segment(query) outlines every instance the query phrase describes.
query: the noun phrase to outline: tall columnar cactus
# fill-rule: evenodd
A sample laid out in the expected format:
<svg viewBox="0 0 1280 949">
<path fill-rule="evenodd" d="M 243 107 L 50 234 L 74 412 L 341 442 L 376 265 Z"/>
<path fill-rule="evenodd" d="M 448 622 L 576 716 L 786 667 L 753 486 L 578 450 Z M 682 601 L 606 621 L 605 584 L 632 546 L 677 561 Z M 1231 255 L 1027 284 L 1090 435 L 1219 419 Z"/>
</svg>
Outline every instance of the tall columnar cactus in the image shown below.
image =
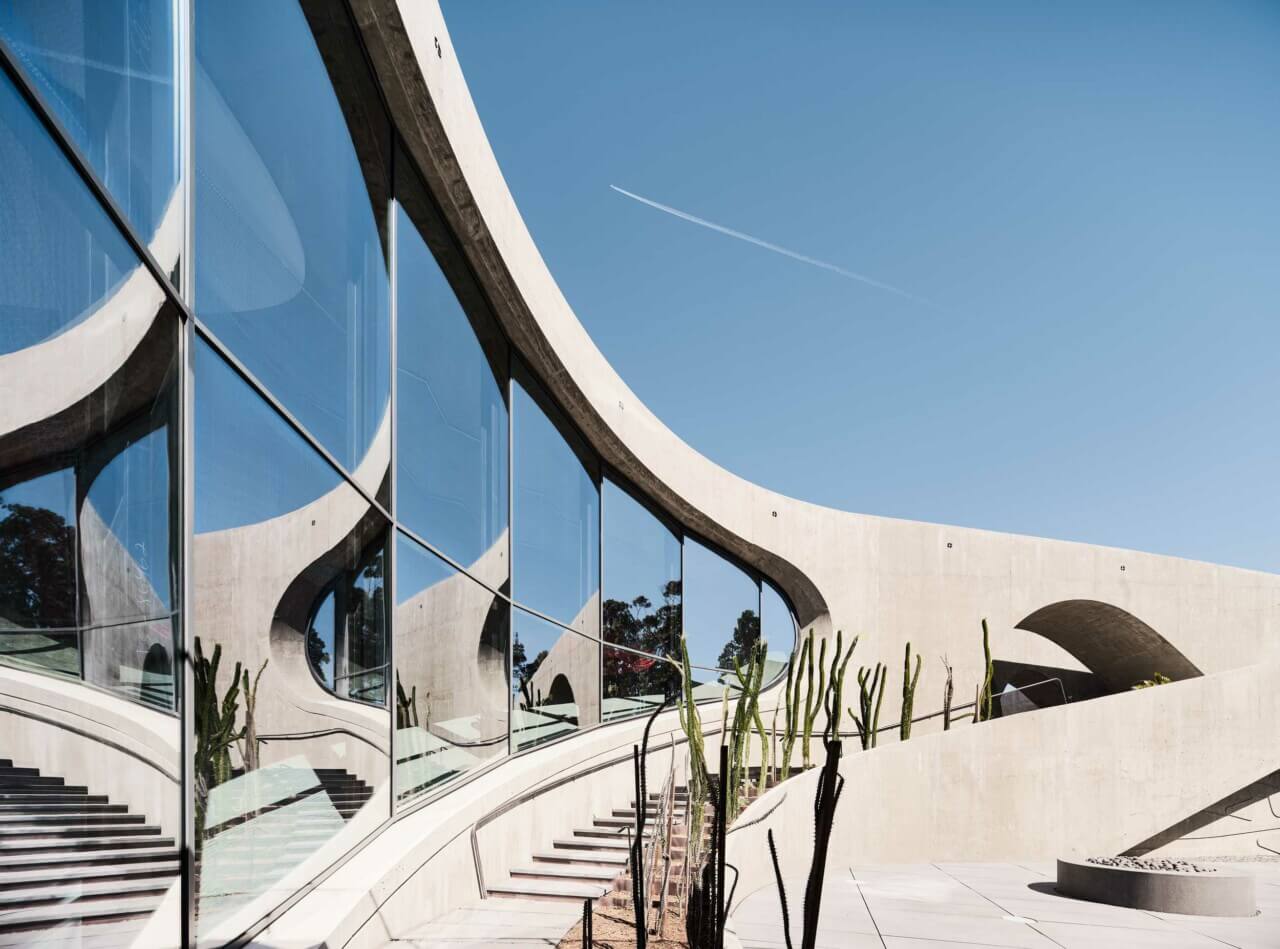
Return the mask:
<svg viewBox="0 0 1280 949">
<path fill-rule="evenodd" d="M 693 682 L 686 640 L 681 635 L 681 700 L 678 706 L 679 721 L 688 743 L 690 766 L 688 778 L 691 818 L 689 844 L 691 862 L 696 863 L 697 851 L 701 843 L 701 832 L 706 803 L 710 800 L 711 784 L 706 761 L 702 725 L 693 694 Z"/>
<path fill-rule="evenodd" d="M 907 641 L 904 657 L 904 669 L 902 699 L 902 709 L 899 730 L 900 740 L 904 741 L 910 738 L 912 725 L 914 697 L 921 668 L 921 657 L 917 655 L 913 674 L 911 668 L 911 644 Z"/>
<path fill-rule="evenodd" d="M 814 650 L 812 645 L 813 629 L 809 633 L 810 643 L 806 663 L 806 686 L 802 749 L 802 761 L 805 771 L 811 767 L 811 741 L 814 723 L 823 707 L 826 696 L 826 663 L 827 641 L 824 637 L 821 643 L 817 660 L 818 677 L 816 691 L 814 687 Z"/>
<path fill-rule="evenodd" d="M 259 682 L 269 660 L 264 660 L 251 684 L 248 669 L 242 671 L 241 686 L 245 699 L 245 720 L 241 750 L 241 754 L 246 772 L 257 770 L 260 764 L 256 725 L 257 696 Z"/>
<path fill-rule="evenodd" d="M 983 618 L 981 622 L 983 637 L 984 665 L 984 677 L 979 693 L 977 714 L 976 721 L 986 721 L 992 719 L 993 709 L 993 686 L 994 676 L 989 637 L 989 629 L 987 619 Z"/>
<path fill-rule="evenodd" d="M 193 667 L 194 728 L 196 739 L 194 758 L 194 775 L 196 794 L 196 843 L 199 847 L 203 841 L 204 819 L 208 796 L 212 788 L 229 780 L 232 773 L 230 748 L 245 736 L 244 728 L 236 729 L 241 671 L 241 664 L 237 661 L 227 693 L 219 700 L 217 693 L 217 680 L 221 657 L 221 644 L 216 644 L 211 659 L 203 654 L 200 638 L 196 636 Z"/>
<path fill-rule="evenodd" d="M 843 707 L 843 696 L 845 676 L 848 664 L 860 638 L 855 635 L 847 651 L 843 651 L 842 632 L 838 630 L 836 644 L 827 685 L 829 695 L 824 700 L 828 719 L 825 730 L 826 740 L 838 740 L 841 714 Z"/>
<path fill-rule="evenodd" d="M 762 641 L 758 641 L 751 647 L 745 671 L 734 656 L 735 671 L 742 688 L 735 710 L 730 741 L 730 771 L 729 797 L 730 819 L 736 816 L 749 769 L 749 748 L 752 727 L 759 721 L 758 706 L 759 691 L 763 681 L 765 656 L 768 646 Z M 760 730 L 763 738 L 763 726 Z"/>
<path fill-rule="evenodd" d="M 798 674 L 804 665 L 813 645 L 812 630 L 804 641 L 798 654 L 793 654 L 789 660 L 785 695 L 784 718 L 784 732 L 780 756 L 779 771 L 779 781 L 786 781 L 789 776 L 792 755 L 799 730 L 801 717 L 800 706 L 801 691 Z"/>
<path fill-rule="evenodd" d="M 879 718 L 887 677 L 887 668 L 877 661 L 874 671 L 867 667 L 859 667 L 858 680 L 860 691 L 860 714 L 856 714 L 849 710 L 858 730 L 861 744 L 864 750 L 876 747 Z"/>
<path fill-rule="evenodd" d="M 946 673 L 943 700 L 943 724 L 944 730 L 949 730 L 951 726 L 951 712 L 954 692 L 953 669 L 946 655 L 942 655 L 942 660 Z"/>
</svg>

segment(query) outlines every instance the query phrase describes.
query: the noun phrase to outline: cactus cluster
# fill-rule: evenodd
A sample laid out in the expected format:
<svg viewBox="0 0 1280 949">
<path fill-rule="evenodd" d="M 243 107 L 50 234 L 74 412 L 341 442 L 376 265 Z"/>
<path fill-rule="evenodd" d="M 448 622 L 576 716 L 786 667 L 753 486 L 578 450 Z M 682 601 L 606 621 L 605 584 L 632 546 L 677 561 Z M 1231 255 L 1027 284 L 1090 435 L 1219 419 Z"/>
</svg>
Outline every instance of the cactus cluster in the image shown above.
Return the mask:
<svg viewBox="0 0 1280 949">
<path fill-rule="evenodd" d="M 257 695 L 260 680 L 269 660 L 264 660 L 251 684 L 247 668 L 242 672 L 241 686 L 245 699 L 245 721 L 241 746 L 241 755 L 246 772 L 256 770 L 260 765 L 256 725 Z"/>
<path fill-rule="evenodd" d="M 806 653 L 806 688 L 804 706 L 802 752 L 802 764 L 805 771 L 811 767 L 811 741 L 814 723 L 823 705 L 826 694 L 826 661 L 827 641 L 825 637 L 821 642 L 817 660 L 818 672 L 817 689 L 814 688 L 814 663 L 813 632 L 811 628 L 808 635 L 808 649 Z"/>
<path fill-rule="evenodd" d="M 908 641 L 905 648 L 901 714 L 899 729 L 899 735 L 901 742 L 910 739 L 912 725 L 914 698 L 922 663 L 921 657 L 917 655 L 913 674 L 911 668 L 911 645 Z"/>
<path fill-rule="evenodd" d="M 203 836 L 205 809 L 210 789 L 230 779 L 232 772 L 230 748 L 245 737 L 245 728 L 236 729 L 241 675 L 241 664 L 236 662 L 228 691 L 219 700 L 217 681 L 222 651 L 221 644 L 216 644 L 211 658 L 204 656 L 200 638 L 196 637 L 194 644 L 193 680 L 194 712 L 196 744 L 194 756 L 194 776 L 196 788 L 196 841 L 199 846 Z"/>
<path fill-rule="evenodd" d="M 861 744 L 864 751 L 876 747 L 880 713 L 887 677 L 887 668 L 877 661 L 873 671 L 870 667 L 860 667 L 857 679 L 860 689 L 860 715 L 849 709 L 858 731 Z"/>
<path fill-rule="evenodd" d="M 731 730 L 728 737 L 730 745 L 729 800 L 729 820 L 736 816 L 740 803 L 742 790 L 745 785 L 749 766 L 749 749 L 752 727 L 758 726 L 762 741 L 762 760 L 768 754 L 763 738 L 763 725 L 759 723 L 758 698 L 764 678 L 767 644 L 761 639 L 751 646 L 745 671 L 735 656 L 733 660 L 736 674 L 742 690 L 737 702 Z"/>
<path fill-rule="evenodd" d="M 682 634 L 680 641 L 681 655 L 681 700 L 678 705 L 679 721 L 688 741 L 690 772 L 688 776 L 691 828 L 701 828 L 711 785 L 706 759 L 702 725 L 693 694 L 693 680 L 686 640 Z M 689 841 L 691 862 L 696 855 L 696 849 L 700 844 L 701 834 L 691 833 Z"/>
</svg>

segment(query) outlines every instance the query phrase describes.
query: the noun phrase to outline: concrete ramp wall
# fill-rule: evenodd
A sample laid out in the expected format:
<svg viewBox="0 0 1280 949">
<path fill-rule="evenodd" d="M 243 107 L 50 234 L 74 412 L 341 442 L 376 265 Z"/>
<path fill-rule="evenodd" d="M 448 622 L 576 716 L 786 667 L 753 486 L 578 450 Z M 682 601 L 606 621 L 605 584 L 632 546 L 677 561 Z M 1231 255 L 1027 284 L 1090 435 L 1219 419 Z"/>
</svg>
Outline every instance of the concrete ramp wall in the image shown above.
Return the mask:
<svg viewBox="0 0 1280 949">
<path fill-rule="evenodd" d="M 846 779 L 829 852 L 831 863 L 899 863 L 945 861 L 1001 861 L 1121 853 L 1280 769 L 1280 664 L 1264 664 L 927 735 L 865 754 L 849 742 L 841 770 Z M 815 769 L 770 792 L 745 811 L 728 837 L 727 859 L 742 872 L 734 904 L 774 881 L 765 833 L 773 827 L 783 876 L 804 876 L 811 858 Z"/>
</svg>

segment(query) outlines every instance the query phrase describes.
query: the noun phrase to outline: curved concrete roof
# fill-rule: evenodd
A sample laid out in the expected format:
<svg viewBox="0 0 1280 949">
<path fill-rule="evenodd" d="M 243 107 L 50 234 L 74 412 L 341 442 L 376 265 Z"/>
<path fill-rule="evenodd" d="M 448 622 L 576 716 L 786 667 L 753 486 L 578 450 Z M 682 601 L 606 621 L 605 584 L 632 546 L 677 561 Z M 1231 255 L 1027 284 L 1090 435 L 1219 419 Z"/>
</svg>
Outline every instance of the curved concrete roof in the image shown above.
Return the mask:
<svg viewBox="0 0 1280 949">
<path fill-rule="evenodd" d="M 1084 599 L 1073 599 L 1050 604 L 1025 617 L 1016 627 L 1041 635 L 1060 646 L 1098 676 L 1111 691 L 1123 691 L 1159 672 L 1175 681 L 1200 676 L 1202 672 L 1152 627 L 1125 610 L 1104 602 Z"/>
</svg>

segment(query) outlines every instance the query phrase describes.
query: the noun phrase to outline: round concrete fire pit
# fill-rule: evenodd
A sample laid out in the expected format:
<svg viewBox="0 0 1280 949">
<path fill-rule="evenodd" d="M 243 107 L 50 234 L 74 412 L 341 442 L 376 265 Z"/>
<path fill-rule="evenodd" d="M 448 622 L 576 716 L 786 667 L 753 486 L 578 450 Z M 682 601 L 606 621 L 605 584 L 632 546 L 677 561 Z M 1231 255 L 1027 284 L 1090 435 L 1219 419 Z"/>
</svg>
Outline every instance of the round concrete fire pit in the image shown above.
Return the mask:
<svg viewBox="0 0 1280 949">
<path fill-rule="evenodd" d="M 1056 890 L 1064 895 L 1085 900 L 1152 911 L 1207 916 L 1252 916 L 1258 913 L 1254 877 L 1246 873 L 1232 873 L 1180 861 L 1148 860 L 1129 858 L 1102 858 L 1102 862 L 1058 860 Z"/>
</svg>

